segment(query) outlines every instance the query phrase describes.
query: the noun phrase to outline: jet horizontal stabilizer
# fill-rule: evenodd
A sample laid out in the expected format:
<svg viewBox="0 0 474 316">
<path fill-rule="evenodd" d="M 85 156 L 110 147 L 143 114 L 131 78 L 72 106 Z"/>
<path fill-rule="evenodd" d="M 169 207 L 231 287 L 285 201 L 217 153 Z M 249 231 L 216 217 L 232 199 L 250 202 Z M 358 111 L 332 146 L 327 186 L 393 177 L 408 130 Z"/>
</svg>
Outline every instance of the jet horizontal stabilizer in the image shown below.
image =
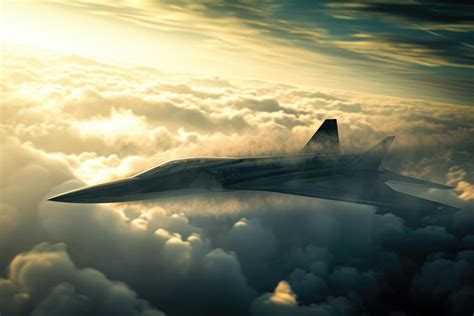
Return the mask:
<svg viewBox="0 0 474 316">
<path fill-rule="evenodd" d="M 454 187 L 428 181 L 422 179 L 418 179 L 410 177 L 397 174 L 386 169 L 382 169 L 383 173 L 382 177 L 385 179 L 385 182 L 392 183 L 396 183 L 405 184 L 423 187 L 429 188 L 442 189 L 453 189 Z"/>
</svg>

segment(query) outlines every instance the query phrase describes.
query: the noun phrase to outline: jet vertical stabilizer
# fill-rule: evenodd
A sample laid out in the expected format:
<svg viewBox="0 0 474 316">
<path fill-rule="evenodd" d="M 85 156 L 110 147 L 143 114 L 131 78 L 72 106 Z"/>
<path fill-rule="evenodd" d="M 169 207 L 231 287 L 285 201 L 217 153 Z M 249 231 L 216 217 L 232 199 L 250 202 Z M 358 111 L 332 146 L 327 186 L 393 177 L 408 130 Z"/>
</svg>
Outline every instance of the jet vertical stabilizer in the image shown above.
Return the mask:
<svg viewBox="0 0 474 316">
<path fill-rule="evenodd" d="M 379 168 L 384 157 L 395 137 L 393 136 L 389 136 L 384 139 L 376 145 L 360 156 L 352 162 L 352 167 L 359 169 L 377 169 Z"/>
<path fill-rule="evenodd" d="M 340 152 L 339 140 L 337 123 L 337 119 L 326 119 L 320 127 L 303 148 L 300 153 L 311 153 L 334 154 L 339 154 Z"/>
</svg>

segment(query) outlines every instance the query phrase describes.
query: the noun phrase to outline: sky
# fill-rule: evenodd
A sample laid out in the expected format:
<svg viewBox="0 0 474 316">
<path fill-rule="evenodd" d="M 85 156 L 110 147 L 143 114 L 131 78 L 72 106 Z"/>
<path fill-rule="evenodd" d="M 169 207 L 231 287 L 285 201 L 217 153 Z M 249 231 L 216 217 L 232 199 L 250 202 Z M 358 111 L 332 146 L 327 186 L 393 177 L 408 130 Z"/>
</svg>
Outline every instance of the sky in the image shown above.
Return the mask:
<svg viewBox="0 0 474 316">
<path fill-rule="evenodd" d="M 472 105 L 474 43 L 472 33 L 474 25 L 470 2 L 458 1 L 368 1 L 363 2 L 315 1 L 207 1 L 63 1 L 3 2 L 3 24 L 1 36 L 7 42 L 29 45 L 97 58 L 107 61 L 113 60 L 156 67 L 167 71 L 271 80 L 288 83 L 379 94 L 384 94 Z"/>
<path fill-rule="evenodd" d="M 468 2 L 302 2 L 179 1 L 10 2 L 2 1 L 0 107 L 0 315 L 139 315 L 143 316 L 218 315 L 288 316 L 385 315 L 471 315 L 474 308 L 474 109 L 472 102 L 472 11 Z M 452 190 L 413 191 L 409 193 L 460 208 L 451 214 L 427 214 L 415 225 L 406 218 L 417 210 L 383 210 L 376 207 L 266 192 L 239 192 L 132 203 L 87 205 L 50 202 L 48 198 L 72 189 L 128 177 L 172 159 L 201 156 L 234 157 L 297 153 L 326 118 L 338 118 L 342 153 L 362 153 L 388 135 L 396 136 L 382 166 L 398 173 L 452 186 Z"/>
</svg>

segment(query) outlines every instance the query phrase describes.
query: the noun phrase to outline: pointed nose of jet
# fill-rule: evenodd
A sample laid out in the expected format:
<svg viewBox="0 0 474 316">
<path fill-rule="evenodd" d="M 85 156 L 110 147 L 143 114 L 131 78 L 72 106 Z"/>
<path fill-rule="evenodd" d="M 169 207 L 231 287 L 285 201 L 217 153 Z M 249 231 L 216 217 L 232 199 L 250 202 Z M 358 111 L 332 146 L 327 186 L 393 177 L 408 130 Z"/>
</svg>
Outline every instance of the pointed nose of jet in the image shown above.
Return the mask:
<svg viewBox="0 0 474 316">
<path fill-rule="evenodd" d="M 90 196 L 88 197 L 83 193 L 86 193 L 88 189 L 87 188 L 85 189 L 76 190 L 55 196 L 48 199 L 48 201 L 60 202 L 71 203 L 95 203 L 90 201 Z"/>
<path fill-rule="evenodd" d="M 49 198 L 48 201 L 63 202 L 67 202 L 68 198 L 71 194 L 72 193 L 65 193 L 67 194 L 62 194 Z"/>
<path fill-rule="evenodd" d="M 71 203 L 105 203 L 126 201 L 129 196 L 137 193 L 137 187 L 134 179 L 126 179 L 84 188 L 72 191 L 49 198 L 48 201 Z"/>
</svg>

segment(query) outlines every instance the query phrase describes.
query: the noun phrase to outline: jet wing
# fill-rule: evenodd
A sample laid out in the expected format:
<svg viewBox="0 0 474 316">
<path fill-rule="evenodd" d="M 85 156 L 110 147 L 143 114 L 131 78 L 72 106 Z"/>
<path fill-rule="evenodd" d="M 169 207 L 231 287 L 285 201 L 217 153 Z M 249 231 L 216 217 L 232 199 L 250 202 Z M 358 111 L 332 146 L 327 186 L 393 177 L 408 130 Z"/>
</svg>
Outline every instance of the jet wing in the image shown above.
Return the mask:
<svg viewBox="0 0 474 316">
<path fill-rule="evenodd" d="M 280 182 L 278 178 L 266 179 L 243 182 L 230 187 L 234 189 L 266 191 L 297 195 L 349 202 L 355 203 L 393 208 L 415 209 L 429 211 L 453 211 L 458 210 L 453 207 L 432 201 L 395 191 L 382 181 L 367 179 L 360 180 L 360 177 L 352 177 L 348 175 L 336 175 L 313 179 L 296 179 Z"/>
</svg>

